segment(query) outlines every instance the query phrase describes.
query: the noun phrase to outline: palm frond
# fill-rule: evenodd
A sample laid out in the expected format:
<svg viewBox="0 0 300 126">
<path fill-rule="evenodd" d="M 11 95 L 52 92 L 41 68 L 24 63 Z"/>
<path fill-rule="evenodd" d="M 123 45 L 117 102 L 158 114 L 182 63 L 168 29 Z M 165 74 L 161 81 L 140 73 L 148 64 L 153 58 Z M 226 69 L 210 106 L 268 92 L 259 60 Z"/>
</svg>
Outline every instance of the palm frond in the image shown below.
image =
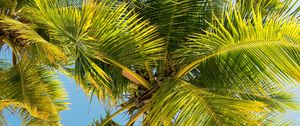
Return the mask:
<svg viewBox="0 0 300 126">
<path fill-rule="evenodd" d="M 146 61 L 162 58 L 164 47 L 164 43 L 159 39 L 154 26 L 149 25 L 149 21 L 141 21 L 136 14 L 132 14 L 132 11 L 128 10 L 128 6 L 125 4 L 106 2 L 83 2 L 80 7 L 76 6 L 61 5 L 59 3 L 48 1 L 35 0 L 35 4 L 27 7 L 29 8 L 23 10 L 34 16 L 28 17 L 31 21 L 35 21 L 42 27 L 49 30 L 49 37 L 60 46 L 75 63 L 75 78 L 80 85 L 88 93 L 92 92 L 96 90 L 100 99 L 106 99 L 108 96 L 114 98 L 113 92 L 122 91 L 128 85 L 112 85 L 112 77 L 120 76 L 118 75 L 120 70 L 109 72 L 104 70 L 106 66 L 113 65 L 125 70 L 139 80 L 140 84 L 146 87 L 150 87 L 150 84 L 143 78 L 132 70 L 131 66 L 135 64 L 142 64 Z M 102 64 L 109 64 L 107 65 L 100 65 Z M 119 72 L 116 74 L 113 72 Z M 119 78 L 113 78 L 117 80 Z"/>
<path fill-rule="evenodd" d="M 101 116 L 100 120 L 94 120 L 91 124 L 90 122 L 89 126 L 121 126 L 121 125 L 114 121 L 110 119 L 109 120 L 110 121 L 107 121 L 104 125 L 103 122 L 107 120 L 109 119 L 106 118 L 110 118 L 111 116 L 111 115 L 110 111 L 106 111 L 106 117 L 102 118 Z"/>
<path fill-rule="evenodd" d="M 259 119 L 255 118 L 255 113 L 264 112 L 265 103 L 257 101 L 245 100 L 223 96 L 217 95 L 193 85 L 185 81 L 177 79 L 169 79 L 161 85 L 161 87 L 154 95 L 150 103 L 147 114 L 145 118 L 145 122 L 149 122 L 153 125 L 168 125 L 172 124 L 177 125 L 261 125 Z"/>
<path fill-rule="evenodd" d="M 299 69 L 298 61 L 299 47 L 299 25 L 298 21 L 293 19 L 287 20 L 278 19 L 263 21 L 260 13 L 253 12 L 253 23 L 249 23 L 247 19 L 243 19 L 239 12 L 234 11 L 233 14 L 227 14 L 226 21 L 215 19 L 219 24 L 215 26 L 211 25 L 213 31 L 206 31 L 206 34 L 197 34 L 190 38 L 190 42 L 186 42 L 184 51 L 189 52 L 189 56 L 185 58 L 189 64 L 178 72 L 177 76 L 180 77 L 186 74 L 201 64 L 200 71 L 206 73 L 211 73 L 201 69 L 222 69 L 226 72 L 232 73 L 227 75 L 242 74 L 248 78 L 254 78 L 262 80 L 272 81 L 279 84 L 283 81 L 287 83 L 296 83 L 292 78 L 298 80 L 299 78 L 296 71 Z M 213 65 L 210 63 L 216 63 L 214 68 L 209 67 L 205 65 Z M 230 15 L 234 16 L 234 22 L 228 17 Z M 221 77 L 226 74 L 221 75 L 217 75 L 214 77 Z M 269 17 L 271 19 L 273 19 L 277 17 Z M 240 71 L 242 72 L 235 72 L 235 70 Z"/>
<path fill-rule="evenodd" d="M 21 56 L 26 55 L 34 60 L 38 60 L 43 62 L 50 63 L 58 62 L 62 61 L 65 57 L 64 53 L 56 46 L 50 43 L 44 39 L 35 31 L 30 27 L 27 25 L 15 20 L 2 15 L 1 17 L 0 15 L 0 21 L 1 29 L 2 29 L 9 34 L 10 34 L 15 37 L 9 38 L 10 41 L 3 41 L 7 44 L 14 50 L 16 55 L 18 55 L 18 57 L 23 57 Z"/>
<path fill-rule="evenodd" d="M 204 30 L 209 26 L 205 21 L 211 22 L 213 13 L 217 15 L 221 12 L 224 1 L 220 0 L 213 1 L 207 0 L 145 0 L 136 0 L 136 4 L 138 12 L 146 19 L 150 19 L 150 22 L 155 25 L 158 25 L 161 36 L 164 37 L 167 44 L 167 50 L 172 51 L 176 50 L 179 46 L 178 46 L 186 40 L 187 35 Z"/>
<path fill-rule="evenodd" d="M 48 125 L 58 125 L 60 120 L 59 119 L 59 111 L 67 109 L 65 100 L 67 95 L 61 85 L 60 81 L 55 78 L 54 72 L 47 68 L 27 61 L 24 58 L 22 61 L 5 72 L 3 79 L 2 78 L 0 82 L 1 90 L 1 109 L 8 108 L 15 112 L 19 115 L 22 120 L 24 124 L 28 125 L 33 124 L 38 124 L 41 122 Z"/>
<path fill-rule="evenodd" d="M 280 111 L 285 113 L 287 108 L 297 108 L 296 104 L 292 104 L 292 95 L 285 93 L 287 86 L 296 84 L 299 79 L 299 75 L 295 72 L 299 70 L 299 34 L 300 36 L 299 22 L 294 19 L 292 14 L 289 19 L 281 19 L 273 16 L 265 17 L 253 10 L 251 14 L 251 18 L 246 17 L 236 10 L 233 10 L 232 13 L 227 13 L 223 20 L 215 18 L 217 25 L 211 25 L 212 29 L 205 32 L 207 34 L 196 34 L 190 37 L 190 42 L 187 42 L 183 50 L 187 52 L 185 59 L 186 66 L 181 69 L 177 74 L 178 77 L 182 77 L 187 81 L 202 88 L 207 89 L 218 94 L 231 97 L 235 97 L 243 99 L 259 101 L 263 103 L 269 107 L 267 116 L 274 112 Z M 273 120 L 265 123 L 270 123 L 277 122 L 276 118 L 270 117 L 264 117 L 263 118 Z"/>
</svg>

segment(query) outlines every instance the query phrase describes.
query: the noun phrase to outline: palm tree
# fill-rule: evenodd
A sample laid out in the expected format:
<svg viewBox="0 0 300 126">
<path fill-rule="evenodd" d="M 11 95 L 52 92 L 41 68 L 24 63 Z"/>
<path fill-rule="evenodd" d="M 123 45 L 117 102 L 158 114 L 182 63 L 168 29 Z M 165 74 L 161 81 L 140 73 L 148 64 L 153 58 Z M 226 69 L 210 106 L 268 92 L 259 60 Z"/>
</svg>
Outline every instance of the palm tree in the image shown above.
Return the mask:
<svg viewBox="0 0 300 126">
<path fill-rule="evenodd" d="M 104 125 L 116 115 L 126 110 L 130 117 L 127 125 L 132 125 L 140 117 L 143 121 L 142 125 L 276 125 L 289 123 L 277 115 L 284 112 L 289 108 L 298 108 L 292 100 L 293 96 L 286 91 L 288 86 L 292 86 L 299 82 L 299 50 L 300 44 L 299 7 L 294 12 L 291 8 L 295 6 L 297 1 L 288 0 L 284 1 L 276 0 L 253 0 L 249 1 L 239 0 L 234 1 L 214 0 L 132 0 L 117 1 L 107 0 L 101 1 L 93 0 L 15 0 L 11 3 L 4 0 L 1 7 L 0 26 L 0 47 L 8 46 L 13 52 L 12 65 L 0 59 L 0 97 L 2 110 L 6 108 L 20 116 L 26 125 L 59 125 L 59 112 L 66 109 L 67 103 L 63 101 L 66 97 L 60 82 L 54 76 L 57 71 L 74 78 L 79 86 L 89 95 L 94 95 L 108 105 L 117 107 L 119 110 L 102 120 L 100 125 Z"/>
</svg>

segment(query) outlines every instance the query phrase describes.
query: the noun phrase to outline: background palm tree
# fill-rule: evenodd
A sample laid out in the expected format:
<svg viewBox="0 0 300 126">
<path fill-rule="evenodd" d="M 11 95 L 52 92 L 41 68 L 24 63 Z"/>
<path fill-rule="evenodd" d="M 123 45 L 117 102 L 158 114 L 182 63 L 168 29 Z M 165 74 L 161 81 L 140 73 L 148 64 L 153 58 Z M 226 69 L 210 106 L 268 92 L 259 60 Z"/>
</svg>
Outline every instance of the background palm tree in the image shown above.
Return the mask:
<svg viewBox="0 0 300 126">
<path fill-rule="evenodd" d="M 44 71 L 59 71 L 75 79 L 77 83 L 87 94 L 94 95 L 108 105 L 120 108 L 117 112 L 112 114 L 102 121 L 100 125 L 104 125 L 116 115 L 124 111 L 128 112 L 130 119 L 126 125 L 132 125 L 137 119 L 142 118 L 144 125 L 272 125 L 285 124 L 289 121 L 282 121 L 277 115 L 291 108 L 299 107 L 292 101 L 292 95 L 287 92 L 287 87 L 299 83 L 299 44 L 300 40 L 299 13 L 299 7 L 295 11 L 291 9 L 297 1 L 288 0 L 284 1 L 276 0 L 227 1 L 219 0 L 144 0 L 108 1 L 86 0 L 82 1 L 70 0 L 33 0 L 29 1 L 15 0 L 12 4 L 6 1 L 1 4 L 0 31 L 0 38 L 1 47 L 8 46 L 14 52 L 12 65 L 1 60 L 0 65 L 1 107 L 18 113 L 26 125 L 60 125 L 58 112 L 66 109 L 65 94 L 58 80 L 53 77 L 53 72 Z"/>
</svg>

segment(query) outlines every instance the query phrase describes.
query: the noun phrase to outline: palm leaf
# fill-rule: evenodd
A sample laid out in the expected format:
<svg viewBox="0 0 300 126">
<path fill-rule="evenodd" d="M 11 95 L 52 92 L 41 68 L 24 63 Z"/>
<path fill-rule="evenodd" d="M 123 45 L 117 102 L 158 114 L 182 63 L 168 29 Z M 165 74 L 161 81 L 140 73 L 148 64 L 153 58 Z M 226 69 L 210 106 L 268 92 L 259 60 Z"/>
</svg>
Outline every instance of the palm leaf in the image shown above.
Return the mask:
<svg viewBox="0 0 300 126">
<path fill-rule="evenodd" d="M 211 21 L 213 13 L 219 14 L 221 12 L 223 4 L 222 0 L 211 1 L 209 0 L 148 0 L 144 1 L 142 0 L 138 0 L 134 3 L 136 3 L 137 9 L 145 19 L 150 19 L 151 23 L 159 26 L 159 31 L 162 37 L 164 37 L 167 44 L 168 51 L 173 51 L 178 48 L 178 45 L 186 40 L 186 36 L 192 33 L 202 31 L 200 30 L 206 29 L 209 25 L 204 21 Z"/>
<path fill-rule="evenodd" d="M 6 71 L 3 78 L 0 82 L 1 84 L 1 110 L 9 107 L 10 111 L 15 111 L 20 117 L 25 125 L 38 124 L 41 122 L 48 125 L 59 125 L 59 111 L 67 109 L 65 100 L 66 96 L 65 92 L 60 83 L 56 78 L 51 70 L 45 67 L 34 64 L 24 59 L 16 65 Z"/>
<path fill-rule="evenodd" d="M 145 118 L 145 122 L 149 122 L 153 125 L 162 125 L 160 124 L 169 125 L 173 124 L 176 125 L 261 125 L 257 118 L 255 118 L 255 113 L 263 112 L 265 105 L 263 102 L 247 100 L 240 99 L 217 95 L 193 85 L 185 81 L 176 79 L 169 79 L 162 84 L 162 86 L 154 95 L 151 102 L 149 103 L 151 107 L 148 108 L 147 116 Z"/>
<path fill-rule="evenodd" d="M 5 43 L 9 45 L 18 56 L 22 57 L 22 55 L 29 55 L 27 56 L 33 59 L 31 60 L 38 60 L 47 63 L 52 63 L 60 61 L 64 59 L 65 57 L 64 53 L 57 47 L 44 39 L 35 31 L 30 27 L 29 26 L 18 21 L 12 19 L 5 16 L 0 16 L 0 20 L 1 28 L 2 29 L 9 34 L 11 34 L 16 37 L 10 38 L 8 38 L 8 41 L 4 41 Z"/>
<path fill-rule="evenodd" d="M 292 95 L 281 92 L 286 92 L 288 86 L 296 84 L 299 78 L 296 72 L 299 68 L 298 64 L 299 60 L 298 56 L 299 52 L 299 45 L 297 45 L 299 41 L 299 27 L 297 21 L 293 20 L 287 21 L 288 20 L 267 21 L 263 23 L 259 14 L 255 16 L 253 24 L 249 23 L 242 19 L 238 12 L 234 12 L 234 22 L 230 21 L 227 14 L 227 21 L 217 21 L 220 23 L 216 26 L 212 26 L 214 30 L 206 32 L 206 35 L 197 34 L 195 38 L 191 38 L 192 41 L 187 44 L 187 51 L 192 54 L 188 57 L 193 60 L 193 58 L 200 58 L 195 60 L 180 71 L 178 72 L 177 76 L 182 76 L 185 70 L 190 71 L 184 78 L 195 85 L 204 88 L 222 95 L 227 95 L 244 99 L 260 101 L 269 106 L 269 114 L 277 111 L 286 112 L 286 108 L 295 108 L 295 104 L 291 104 L 292 99 Z M 221 22 L 228 24 L 225 27 Z"/>
<path fill-rule="evenodd" d="M 209 64 L 211 62 L 219 61 L 223 64 L 216 68 L 224 69 L 227 68 L 235 68 L 239 69 L 252 70 L 254 75 L 263 78 L 267 78 L 278 83 L 282 80 L 294 83 L 289 77 L 296 79 L 298 79 L 295 71 L 299 69 L 297 56 L 298 52 L 299 32 L 298 24 L 296 20 L 270 20 L 263 22 L 260 14 L 253 13 L 254 17 L 253 23 L 247 23 L 238 12 L 235 11 L 233 15 L 234 17 L 234 22 L 230 21 L 228 14 L 225 27 L 223 23 L 226 21 L 215 20 L 220 23 L 216 26 L 212 26 L 214 31 L 207 31 L 205 35 L 201 34 L 198 34 L 190 38 L 191 42 L 186 43 L 187 48 L 184 50 L 193 54 L 186 58 L 187 59 L 195 60 L 178 72 L 177 76 L 179 77 L 184 75 L 200 64 Z M 243 65 L 239 67 L 231 66 L 234 65 Z M 247 74 L 246 71 L 241 74 Z M 223 62 L 225 61 L 230 61 L 227 63 Z M 244 59 L 242 61 L 238 58 Z M 190 60 L 186 61 L 190 63 Z M 283 65 L 282 61 L 285 61 Z M 279 74 L 273 74 L 275 73 L 281 73 Z"/>
<path fill-rule="evenodd" d="M 296 84 L 299 79 L 299 75 L 295 72 L 299 70 L 299 28 L 299 22 L 295 18 L 293 14 L 289 15 L 287 19 L 282 19 L 278 17 L 278 13 L 274 15 L 263 16 L 260 11 L 251 11 L 250 17 L 244 15 L 233 7 L 233 10 L 226 14 L 223 19 L 214 18 L 216 24 L 211 24 L 211 29 L 206 31 L 205 34 L 197 34 L 193 35 L 180 52 L 186 51 L 182 57 L 186 66 L 179 70 L 176 76 L 181 77 L 192 84 L 223 96 L 259 101 L 267 105 L 269 110 L 262 120 L 269 120 L 263 123 L 270 124 L 277 124 L 274 122 L 280 122 L 280 120 L 271 116 L 273 112 L 286 112 L 286 108 L 298 108 L 292 102 L 292 95 L 285 93 L 288 86 Z"/>
<path fill-rule="evenodd" d="M 142 77 L 134 72 L 131 68 L 132 65 L 139 64 L 155 59 L 161 59 L 164 47 L 164 45 L 157 35 L 155 27 L 150 25 L 148 21 L 141 21 L 136 14 L 132 14 L 132 11 L 128 10 L 127 4 L 104 2 L 83 2 L 81 7 L 64 4 L 62 5 L 56 2 L 48 1 L 35 0 L 35 4 L 31 5 L 25 10 L 27 14 L 34 15 L 28 18 L 38 23 L 40 27 L 44 27 L 44 29 L 48 29 L 50 38 L 65 51 L 70 58 L 71 56 L 75 64 L 75 79 L 87 93 L 96 91 L 101 100 L 110 97 L 114 99 L 114 93 L 117 91 L 124 91 L 127 85 L 112 85 L 112 78 L 120 75 L 111 75 L 115 72 L 119 74 L 120 70 L 109 72 L 105 71 L 105 67 L 110 65 L 117 66 L 139 80 L 138 84 L 149 88 L 151 85 Z M 107 65 L 99 65 L 101 64 L 109 64 Z"/>
<path fill-rule="evenodd" d="M 94 120 L 91 124 L 90 122 L 89 126 L 121 126 L 121 125 L 114 121 L 110 119 L 107 119 L 111 117 L 111 115 L 110 111 L 106 111 L 106 117 L 102 118 L 101 116 L 100 120 Z M 102 123 L 105 122 L 105 124 Z M 109 121 L 106 121 L 107 120 Z"/>
</svg>

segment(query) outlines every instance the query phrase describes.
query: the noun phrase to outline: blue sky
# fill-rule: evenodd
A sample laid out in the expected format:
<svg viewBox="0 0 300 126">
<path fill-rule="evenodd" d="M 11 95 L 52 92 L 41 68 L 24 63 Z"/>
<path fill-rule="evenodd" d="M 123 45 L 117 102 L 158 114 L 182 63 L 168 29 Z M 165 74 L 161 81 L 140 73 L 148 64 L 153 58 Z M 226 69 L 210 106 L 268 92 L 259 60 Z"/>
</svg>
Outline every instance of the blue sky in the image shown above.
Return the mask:
<svg viewBox="0 0 300 126">
<path fill-rule="evenodd" d="M 75 81 L 62 75 L 60 75 L 60 77 L 64 83 L 70 97 L 69 102 L 72 103 L 68 106 L 72 109 L 68 111 L 64 111 L 61 113 L 62 119 L 61 123 L 67 126 L 86 126 L 95 119 L 99 119 L 101 115 L 104 116 L 105 114 L 105 106 L 101 104 L 100 104 L 96 98 L 93 99 L 91 103 L 90 104 L 89 96 L 84 95 L 84 94 L 80 88 L 76 86 Z M 118 116 L 115 118 L 113 118 L 122 124 L 126 121 L 126 118 L 122 119 L 123 116 Z"/>
</svg>

